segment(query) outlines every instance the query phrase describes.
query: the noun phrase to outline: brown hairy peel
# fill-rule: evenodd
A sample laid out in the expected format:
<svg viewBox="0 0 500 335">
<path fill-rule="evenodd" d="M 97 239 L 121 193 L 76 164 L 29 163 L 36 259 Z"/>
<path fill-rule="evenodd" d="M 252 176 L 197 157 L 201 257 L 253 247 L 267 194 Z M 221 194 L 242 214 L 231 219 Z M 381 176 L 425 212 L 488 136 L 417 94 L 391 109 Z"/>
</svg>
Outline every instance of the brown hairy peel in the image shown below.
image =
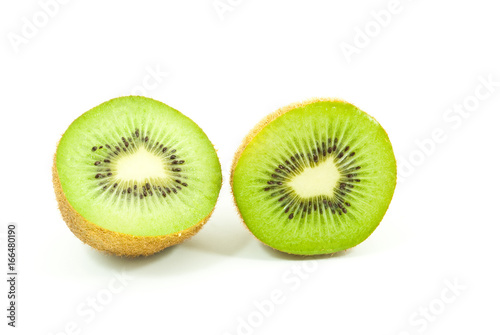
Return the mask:
<svg viewBox="0 0 500 335">
<path fill-rule="evenodd" d="M 71 231 L 81 240 L 85 243 L 98 250 L 103 251 L 120 256 L 127 256 L 131 257 L 151 255 L 173 245 L 180 243 L 196 234 L 209 219 L 213 211 L 197 224 L 189 228 L 176 233 L 159 236 L 137 236 L 116 232 L 102 228 L 93 223 L 88 221 L 75 210 L 68 201 L 63 191 L 59 178 L 56 163 L 55 155 L 52 169 L 53 179 L 53 184 L 59 209 L 65 222 Z"/>
</svg>

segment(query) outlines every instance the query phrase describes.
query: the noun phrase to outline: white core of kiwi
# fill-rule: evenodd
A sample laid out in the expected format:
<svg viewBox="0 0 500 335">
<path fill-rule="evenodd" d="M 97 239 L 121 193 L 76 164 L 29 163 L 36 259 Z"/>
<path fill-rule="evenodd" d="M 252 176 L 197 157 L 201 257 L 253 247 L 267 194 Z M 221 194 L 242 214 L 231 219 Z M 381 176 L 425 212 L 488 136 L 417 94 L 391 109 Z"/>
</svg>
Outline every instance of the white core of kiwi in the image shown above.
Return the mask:
<svg viewBox="0 0 500 335">
<path fill-rule="evenodd" d="M 303 171 L 290 180 L 289 185 L 295 192 L 299 196 L 305 199 L 320 196 L 326 196 L 330 197 L 334 196 L 333 192 L 341 177 L 339 170 L 332 159 L 328 159 L 314 167 L 305 167 Z"/>
<path fill-rule="evenodd" d="M 169 177 L 165 168 L 164 160 L 160 157 L 150 152 L 145 147 L 139 147 L 136 151 L 128 155 L 124 155 L 117 160 L 116 165 L 116 178 L 125 182 L 129 181 L 138 183 L 142 183 L 147 180 L 160 179 L 165 179 Z"/>
</svg>

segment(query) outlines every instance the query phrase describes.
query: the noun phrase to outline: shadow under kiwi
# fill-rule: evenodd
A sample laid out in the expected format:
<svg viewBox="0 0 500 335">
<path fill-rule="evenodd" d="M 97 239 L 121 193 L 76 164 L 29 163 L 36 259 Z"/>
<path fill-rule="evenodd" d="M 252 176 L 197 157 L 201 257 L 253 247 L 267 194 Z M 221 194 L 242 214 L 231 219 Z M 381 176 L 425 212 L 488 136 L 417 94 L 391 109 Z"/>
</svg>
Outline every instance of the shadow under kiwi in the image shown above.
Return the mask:
<svg viewBox="0 0 500 335">
<path fill-rule="evenodd" d="M 89 247 L 87 252 L 89 257 L 93 258 L 96 263 L 104 266 L 108 268 L 119 269 L 136 270 L 154 263 L 160 262 L 174 252 L 175 248 L 179 245 L 174 245 L 156 253 L 152 255 L 146 256 L 129 257 L 127 256 L 119 256 L 106 252 L 97 250 L 93 248 Z"/>
<path fill-rule="evenodd" d="M 125 269 L 139 275 L 163 276 L 167 274 L 172 275 L 200 271 L 222 261 L 227 257 L 238 257 L 239 250 L 245 247 L 251 239 L 251 234 L 245 231 L 237 221 L 228 214 L 222 213 L 218 215 L 214 215 L 206 225 L 195 235 L 179 244 L 167 248 L 152 255 L 134 257 L 118 256 L 108 253 L 99 251 L 87 246 L 89 256 L 101 267 L 119 270 Z"/>
<path fill-rule="evenodd" d="M 217 255 L 236 257 L 240 257 L 242 250 L 251 242 L 252 236 L 248 230 L 244 229 L 244 225 L 234 212 L 226 211 L 214 212 L 214 215 L 207 224 L 203 227 L 199 233 L 190 239 L 183 243 L 186 247 L 194 250 Z"/>
<path fill-rule="evenodd" d="M 346 257 L 352 253 L 352 248 L 331 254 L 311 255 L 296 255 L 283 252 L 272 248 L 262 243 L 261 242 L 261 247 L 266 253 L 272 257 L 283 260 L 292 261 L 305 261 L 314 260 L 329 259 L 341 257 Z"/>
</svg>

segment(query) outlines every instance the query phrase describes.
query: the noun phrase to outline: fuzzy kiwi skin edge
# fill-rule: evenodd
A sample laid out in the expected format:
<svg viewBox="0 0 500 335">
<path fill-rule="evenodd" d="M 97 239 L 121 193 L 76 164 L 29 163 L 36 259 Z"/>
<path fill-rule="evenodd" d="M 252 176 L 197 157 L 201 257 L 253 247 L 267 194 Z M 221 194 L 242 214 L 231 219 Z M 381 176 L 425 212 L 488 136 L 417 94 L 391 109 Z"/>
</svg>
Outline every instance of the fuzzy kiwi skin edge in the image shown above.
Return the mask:
<svg viewBox="0 0 500 335">
<path fill-rule="evenodd" d="M 59 178 L 56 163 L 56 156 L 54 156 L 52 171 L 53 184 L 58 206 L 64 220 L 71 231 L 83 242 L 98 250 L 103 251 L 119 256 L 126 256 L 130 257 L 145 256 L 151 255 L 173 245 L 178 244 L 195 235 L 209 219 L 215 208 L 204 218 L 197 224 L 189 228 L 176 233 L 158 236 L 137 236 L 116 232 L 100 227 L 93 223 L 87 220 L 74 209 L 68 201 L 62 188 Z"/>
<path fill-rule="evenodd" d="M 247 146 L 262 129 L 274 120 L 279 117 L 294 109 L 306 106 L 313 103 L 326 101 L 333 102 L 341 102 L 348 103 L 347 101 L 336 98 L 313 98 L 297 103 L 293 103 L 279 109 L 263 118 L 247 135 L 243 140 L 235 154 L 232 164 L 230 174 L 230 185 L 234 203 L 240 218 L 252 235 L 265 245 L 280 252 L 300 256 L 316 256 L 321 255 L 321 253 L 315 254 L 297 254 L 291 253 L 274 248 L 257 238 L 250 230 L 246 224 L 236 202 L 233 186 L 233 178 L 235 169 L 242 154 Z M 341 251 L 339 251 L 332 253 L 324 253 L 327 254 L 334 254 Z M 392 201 L 393 193 L 389 203 Z M 387 207 L 384 217 L 388 209 Z M 395 184 L 398 182 L 395 179 Z M 382 127 L 384 131 L 386 130 Z"/>
</svg>

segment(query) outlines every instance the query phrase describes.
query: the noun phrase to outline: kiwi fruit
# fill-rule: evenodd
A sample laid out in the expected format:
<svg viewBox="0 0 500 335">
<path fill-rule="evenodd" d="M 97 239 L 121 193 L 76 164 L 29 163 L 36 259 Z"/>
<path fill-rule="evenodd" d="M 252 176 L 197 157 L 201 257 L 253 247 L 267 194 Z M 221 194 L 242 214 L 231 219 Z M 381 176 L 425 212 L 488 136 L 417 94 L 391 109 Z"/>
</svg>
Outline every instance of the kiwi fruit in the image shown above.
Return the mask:
<svg viewBox="0 0 500 335">
<path fill-rule="evenodd" d="M 196 234 L 209 218 L 215 206 L 222 183 L 221 167 L 215 149 L 206 135 L 193 121 L 176 110 L 156 100 L 137 96 L 129 96 L 110 100 L 88 111 L 75 120 L 64 133 L 57 147 L 53 167 L 53 183 L 58 204 L 63 218 L 72 232 L 85 243 L 97 249 L 118 255 L 131 256 L 149 255 L 180 242 Z"/>
<path fill-rule="evenodd" d="M 235 156 L 231 172 L 231 185 L 235 203 L 242 219 L 248 228 L 260 241 L 273 248 L 290 254 L 305 255 L 329 254 L 348 249 L 361 243 L 376 229 L 386 212 L 393 196 L 396 183 L 396 163 L 391 143 L 386 132 L 376 120 L 350 103 L 336 99 L 315 99 L 306 102 L 289 105 L 268 116 L 247 135 Z"/>
</svg>

